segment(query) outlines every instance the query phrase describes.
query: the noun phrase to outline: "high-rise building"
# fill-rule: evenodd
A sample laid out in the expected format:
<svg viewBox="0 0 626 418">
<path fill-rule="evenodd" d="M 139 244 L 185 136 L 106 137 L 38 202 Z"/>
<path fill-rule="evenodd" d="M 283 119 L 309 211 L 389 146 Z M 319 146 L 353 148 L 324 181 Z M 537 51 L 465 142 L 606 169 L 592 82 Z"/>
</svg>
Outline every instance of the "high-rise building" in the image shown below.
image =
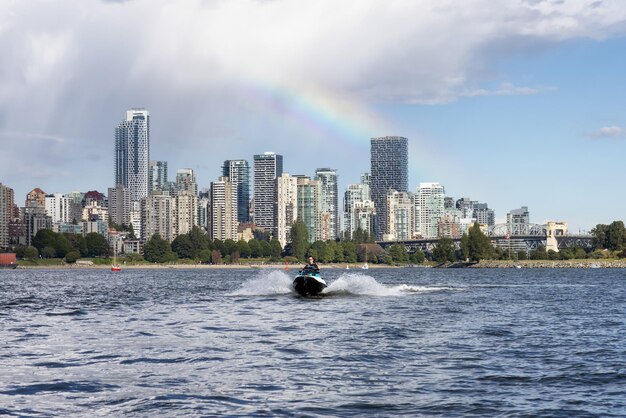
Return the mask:
<svg viewBox="0 0 626 418">
<path fill-rule="evenodd" d="M 283 249 L 291 240 L 291 228 L 293 224 L 297 219 L 297 177 L 292 176 L 287 173 L 284 173 L 277 178 L 277 238 L 280 242 Z"/>
<path fill-rule="evenodd" d="M 210 192 L 206 194 L 206 195 L 202 192 L 198 201 L 198 225 L 203 231 L 208 232 L 210 224 Z"/>
<path fill-rule="evenodd" d="M 237 240 L 237 229 L 238 225 L 237 218 L 237 190 L 234 184 L 230 181 L 228 177 L 222 176 L 215 182 L 211 182 L 211 213 L 210 232 L 209 237 L 214 240 L 218 239 L 222 241 L 228 239 Z"/>
<path fill-rule="evenodd" d="M 387 194 L 387 208 L 388 212 L 387 225 L 387 230 L 383 237 L 383 241 L 405 241 L 413 238 L 415 207 L 412 194 L 405 192 L 400 192 L 393 190 L 389 190 Z"/>
<path fill-rule="evenodd" d="M 108 189 L 109 209 L 109 217 L 114 224 L 127 226 L 130 225 L 131 199 L 130 196 L 130 191 L 126 188 L 120 185 L 116 186 L 118 187 Z"/>
<path fill-rule="evenodd" d="M 189 233 L 193 227 L 198 225 L 198 196 L 187 190 L 180 190 L 177 195 L 173 199 L 173 237 L 175 238 L 180 235 Z"/>
<path fill-rule="evenodd" d="M 530 222 L 530 215 L 527 206 L 520 207 L 522 208 L 511 210 L 507 215 L 507 230 L 510 235 L 522 235 L 524 231 Z"/>
<path fill-rule="evenodd" d="M 26 198 L 26 202 L 25 207 L 31 207 L 36 206 L 44 208 L 45 206 L 45 201 L 46 193 L 39 188 L 36 188 L 27 194 Z"/>
<path fill-rule="evenodd" d="M 321 214 L 321 191 L 320 182 L 306 177 L 298 177 L 297 182 L 297 219 L 305 225 L 310 243 L 323 239 L 321 228 L 323 220 Z"/>
<path fill-rule="evenodd" d="M 377 215 L 375 218 L 375 236 L 377 240 L 381 240 L 387 228 L 387 192 L 392 189 L 399 192 L 408 192 L 408 142 L 407 138 L 396 136 L 371 138 L 371 178 L 370 183 L 372 199 L 375 205 Z"/>
<path fill-rule="evenodd" d="M 491 226 L 495 226 L 495 213 L 493 209 L 488 208 L 487 203 L 479 203 L 474 206 L 474 217 L 479 224 Z"/>
<path fill-rule="evenodd" d="M 363 182 L 364 178 L 362 176 L 362 183 L 356 184 L 349 184 L 344 194 L 344 229 L 347 237 L 352 238 L 355 231 L 359 228 L 370 235 L 373 233 L 372 228 L 372 223 L 375 212 L 374 204 L 371 200 L 370 188 L 369 184 Z"/>
<path fill-rule="evenodd" d="M 237 189 L 237 218 L 239 223 L 244 223 L 249 222 L 250 218 L 249 208 L 250 204 L 250 168 L 247 160 L 225 160 L 222 169 L 222 174 L 230 179 Z"/>
<path fill-rule="evenodd" d="M 121 185 L 129 189 L 132 201 L 138 201 L 148 196 L 150 191 L 149 178 L 149 165 L 150 161 L 149 142 L 150 131 L 149 126 L 149 111 L 142 109 L 133 109 L 126 112 L 125 119 L 116 127 L 115 136 L 115 185 Z"/>
<path fill-rule="evenodd" d="M 183 191 L 185 191 L 195 196 L 199 195 L 198 194 L 198 189 L 195 176 L 193 169 L 187 168 L 177 169 L 176 180 L 176 193 Z"/>
<path fill-rule="evenodd" d="M 340 223 L 338 197 L 338 187 L 336 170 L 327 168 L 318 168 L 316 171 L 315 180 L 319 181 L 320 185 L 320 208 L 322 220 L 322 225 L 320 225 L 320 233 L 324 241 L 337 239 L 340 235 Z"/>
<path fill-rule="evenodd" d="M 45 204 L 46 214 L 51 217 L 51 220 L 53 224 L 72 222 L 72 207 L 73 199 L 65 196 L 59 193 L 48 195 L 45 196 Z"/>
<path fill-rule="evenodd" d="M 155 234 L 159 234 L 161 238 L 171 243 L 174 239 L 173 232 L 173 198 L 167 194 L 159 194 L 155 192 L 151 195 L 146 197 L 141 200 L 141 240 L 145 242 L 149 240 Z"/>
<path fill-rule="evenodd" d="M 44 206 L 40 206 L 36 204 L 24 207 L 25 246 L 31 246 L 33 239 L 39 230 L 46 229 L 52 229 L 52 223 L 51 218 L 46 213 Z"/>
<path fill-rule="evenodd" d="M 283 156 L 270 152 L 265 152 L 264 154 L 254 155 L 254 165 L 253 169 L 254 175 L 254 210 L 254 222 L 258 228 L 261 228 L 273 236 L 277 236 L 276 201 L 276 179 L 283 174 Z"/>
<path fill-rule="evenodd" d="M 168 163 L 165 161 L 156 161 L 152 160 L 154 161 L 150 161 L 149 178 L 150 187 L 150 191 L 162 191 L 167 190 L 168 182 Z"/>
<path fill-rule="evenodd" d="M 438 224 L 444 214 L 444 203 L 445 191 L 443 186 L 438 183 L 420 183 L 415 196 L 415 234 L 424 238 L 438 238 L 439 230 Z"/>
<path fill-rule="evenodd" d="M 14 191 L 9 187 L 5 186 L 0 182 L 0 250 L 8 247 L 10 242 L 9 225 L 13 219 L 14 201 Z"/>
</svg>

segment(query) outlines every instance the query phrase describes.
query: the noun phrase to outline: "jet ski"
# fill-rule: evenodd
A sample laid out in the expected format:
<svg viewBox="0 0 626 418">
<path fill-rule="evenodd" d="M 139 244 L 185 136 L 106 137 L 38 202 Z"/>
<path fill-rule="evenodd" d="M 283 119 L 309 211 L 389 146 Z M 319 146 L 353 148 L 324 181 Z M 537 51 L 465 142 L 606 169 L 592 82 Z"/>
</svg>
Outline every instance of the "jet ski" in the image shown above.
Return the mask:
<svg viewBox="0 0 626 418">
<path fill-rule="evenodd" d="M 321 293 L 323 289 L 327 287 L 326 283 L 319 273 L 319 270 L 311 269 L 302 269 L 292 283 L 296 292 L 302 296 L 315 296 Z"/>
</svg>

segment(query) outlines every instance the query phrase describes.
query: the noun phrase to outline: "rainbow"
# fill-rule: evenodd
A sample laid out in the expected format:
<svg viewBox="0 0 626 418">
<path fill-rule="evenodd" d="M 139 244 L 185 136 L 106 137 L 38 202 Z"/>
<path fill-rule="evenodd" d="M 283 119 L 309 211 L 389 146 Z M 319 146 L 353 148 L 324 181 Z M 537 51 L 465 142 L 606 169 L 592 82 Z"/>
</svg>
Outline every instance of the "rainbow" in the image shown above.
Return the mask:
<svg viewBox="0 0 626 418">
<path fill-rule="evenodd" d="M 317 87 L 260 84 L 248 84 L 244 90 L 245 103 L 250 110 L 271 118 L 277 122 L 289 124 L 323 143 L 333 144 L 337 141 L 346 141 L 358 146 L 369 147 L 369 143 L 372 136 L 384 135 L 392 130 L 388 123 L 379 116 L 355 100 L 349 98 L 345 95 L 336 94 Z"/>
<path fill-rule="evenodd" d="M 342 146 L 344 151 L 356 146 L 360 152 L 369 151 L 371 137 L 394 135 L 401 135 L 409 138 L 409 190 L 414 191 L 419 181 L 437 181 L 433 178 L 444 167 L 449 166 L 435 143 L 418 145 L 419 138 L 411 137 L 410 132 L 403 132 L 407 127 L 403 127 L 387 120 L 360 101 L 346 95 L 341 95 L 318 87 L 300 85 L 248 83 L 241 91 L 244 106 L 250 111 L 270 119 L 275 123 L 286 124 L 303 133 L 318 146 L 329 147 L 334 150 Z"/>
</svg>

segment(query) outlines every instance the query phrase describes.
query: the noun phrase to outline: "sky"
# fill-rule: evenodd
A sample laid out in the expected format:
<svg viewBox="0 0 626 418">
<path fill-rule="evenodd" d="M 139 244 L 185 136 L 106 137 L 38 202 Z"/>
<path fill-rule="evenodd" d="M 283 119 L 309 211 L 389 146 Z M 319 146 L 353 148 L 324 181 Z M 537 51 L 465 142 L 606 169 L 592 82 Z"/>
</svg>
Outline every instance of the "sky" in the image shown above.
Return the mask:
<svg viewBox="0 0 626 418">
<path fill-rule="evenodd" d="M 508 211 L 527 205 L 533 224 L 553 220 L 569 222 L 571 232 L 587 231 L 596 225 L 624 219 L 626 171 L 623 167 L 626 145 L 626 6 L 621 0 L 500 0 L 414 0 L 304 1 L 279 0 L 99 0 L 0 0 L 0 182 L 14 189 L 19 206 L 35 186 L 49 193 L 96 190 L 104 192 L 114 184 L 114 131 L 127 109 L 141 107 L 151 111 L 151 159 L 168 161 L 171 180 L 177 168 L 194 168 L 200 189 L 218 179 L 224 159 L 252 159 L 254 154 L 272 151 L 283 155 L 285 172 L 313 176 L 316 168 L 337 168 L 341 196 L 347 185 L 360 182 L 360 173 L 369 171 L 370 137 L 397 135 L 409 138 L 409 188 L 414 192 L 420 182 L 440 182 L 449 196 L 486 202 L 496 213 L 497 222 L 504 220 Z"/>
</svg>

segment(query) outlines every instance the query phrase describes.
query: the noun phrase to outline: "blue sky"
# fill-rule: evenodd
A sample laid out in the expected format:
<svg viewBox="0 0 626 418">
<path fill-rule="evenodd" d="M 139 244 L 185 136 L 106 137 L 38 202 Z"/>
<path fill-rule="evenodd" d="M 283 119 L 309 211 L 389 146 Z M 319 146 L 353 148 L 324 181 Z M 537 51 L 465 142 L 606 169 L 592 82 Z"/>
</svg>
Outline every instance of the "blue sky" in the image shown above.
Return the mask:
<svg viewBox="0 0 626 418">
<path fill-rule="evenodd" d="M 129 107 L 146 107 L 151 113 L 151 158 L 168 161 L 171 172 L 183 167 L 195 168 L 201 189 L 219 177 L 221 162 L 273 150 L 284 155 L 286 172 L 313 175 L 317 167 L 337 168 L 342 190 L 369 169 L 369 137 L 399 134 L 409 138 L 411 191 L 421 182 L 441 182 L 450 196 L 470 198 L 489 203 L 501 221 L 510 209 L 529 206 L 532 222 L 568 221 L 573 232 L 623 218 L 626 198 L 620 188 L 626 178 L 621 162 L 626 146 L 626 85 L 626 9 L 621 1 L 556 0 L 488 1 L 376 1 L 342 2 L 322 0 L 316 2 L 236 0 L 227 2 L 206 0 L 52 1 L 5 1 L 0 4 L 0 146 L 0 182 L 16 189 L 16 202 L 22 206 L 25 193 L 38 186 L 48 193 L 107 189 L 113 181 L 113 131 Z"/>
</svg>

